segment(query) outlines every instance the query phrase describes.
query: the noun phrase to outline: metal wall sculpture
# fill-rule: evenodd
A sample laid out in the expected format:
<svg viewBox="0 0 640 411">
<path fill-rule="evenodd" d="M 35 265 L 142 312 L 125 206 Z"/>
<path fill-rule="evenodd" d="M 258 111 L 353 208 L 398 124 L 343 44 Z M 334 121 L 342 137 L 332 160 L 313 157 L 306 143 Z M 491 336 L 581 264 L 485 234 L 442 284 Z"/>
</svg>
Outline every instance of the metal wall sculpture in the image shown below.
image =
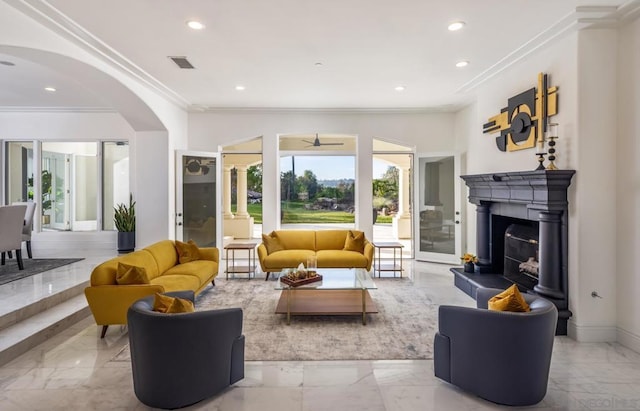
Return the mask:
<svg viewBox="0 0 640 411">
<path fill-rule="evenodd" d="M 538 87 L 530 89 L 508 99 L 508 106 L 501 109 L 500 114 L 490 117 L 487 123 L 483 125 L 483 133 L 493 133 L 499 131 L 500 135 L 496 139 L 496 145 L 500 151 L 515 151 L 535 147 L 536 143 L 543 144 L 548 118 L 557 114 L 558 106 L 558 87 L 548 87 L 548 74 L 538 73 Z"/>
</svg>

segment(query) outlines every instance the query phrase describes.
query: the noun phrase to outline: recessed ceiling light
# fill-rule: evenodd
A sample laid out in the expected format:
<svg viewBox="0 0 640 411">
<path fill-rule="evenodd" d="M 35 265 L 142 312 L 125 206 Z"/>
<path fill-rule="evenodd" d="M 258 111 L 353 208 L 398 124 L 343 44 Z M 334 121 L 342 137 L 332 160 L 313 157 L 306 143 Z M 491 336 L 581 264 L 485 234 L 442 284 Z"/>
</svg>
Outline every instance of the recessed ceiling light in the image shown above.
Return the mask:
<svg viewBox="0 0 640 411">
<path fill-rule="evenodd" d="M 205 28 L 205 25 L 202 23 L 198 21 L 194 20 L 191 20 L 186 23 L 188 26 L 189 27 L 194 30 L 201 30 Z"/>
<path fill-rule="evenodd" d="M 323 63 L 321 62 L 316 62 L 314 65 L 318 67 L 323 66 Z"/>
<path fill-rule="evenodd" d="M 235 88 L 237 91 L 243 91 L 245 90 L 245 86 L 241 85 L 236 85 Z"/>
<path fill-rule="evenodd" d="M 460 61 L 455 64 L 458 68 L 466 67 L 469 63 L 468 61 Z"/>
<path fill-rule="evenodd" d="M 405 87 L 401 85 L 397 86 L 396 85 L 395 90 L 399 92 L 401 91 L 404 91 L 405 89 Z"/>
<path fill-rule="evenodd" d="M 56 88 L 52 87 L 46 87 L 43 89 L 49 92 L 55 92 L 56 90 Z"/>
<path fill-rule="evenodd" d="M 465 26 L 465 22 L 461 21 L 455 21 L 448 25 L 448 30 L 451 31 L 457 31 L 461 29 Z"/>
<path fill-rule="evenodd" d="M 15 63 L 8 61 L 0 61 L 0 64 L 7 66 L 15 66 Z"/>
</svg>

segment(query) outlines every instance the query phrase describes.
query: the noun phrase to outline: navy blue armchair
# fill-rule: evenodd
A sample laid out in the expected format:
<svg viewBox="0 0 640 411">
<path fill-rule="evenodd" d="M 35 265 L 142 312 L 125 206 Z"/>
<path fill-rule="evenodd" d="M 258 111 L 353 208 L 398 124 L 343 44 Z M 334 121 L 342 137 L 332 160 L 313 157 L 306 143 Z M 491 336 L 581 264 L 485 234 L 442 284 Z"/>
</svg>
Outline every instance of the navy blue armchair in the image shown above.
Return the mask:
<svg viewBox="0 0 640 411">
<path fill-rule="evenodd" d="M 244 378 L 244 337 L 242 333 L 242 309 L 235 308 L 174 314 L 165 314 L 152 311 L 154 296 L 136 301 L 129 309 L 127 315 L 132 368 L 135 394 L 140 401 L 150 407 L 173 409 L 187 406 L 213 396 L 232 384 Z M 171 296 L 194 300 L 194 293 L 190 291 L 166 293 Z"/>
<path fill-rule="evenodd" d="M 434 368 L 435 376 L 489 401 L 501 404 L 517 406 L 532 405 L 541 401 L 546 394 L 553 345 L 558 314 L 555 305 L 538 295 L 522 294 L 531 308 L 530 312 L 511 312 L 491 311 L 487 309 L 487 302 L 493 296 L 503 291 L 498 289 L 477 288 L 477 308 L 446 306 L 439 306 L 439 331 L 435 334 L 434 347 Z"/>
</svg>

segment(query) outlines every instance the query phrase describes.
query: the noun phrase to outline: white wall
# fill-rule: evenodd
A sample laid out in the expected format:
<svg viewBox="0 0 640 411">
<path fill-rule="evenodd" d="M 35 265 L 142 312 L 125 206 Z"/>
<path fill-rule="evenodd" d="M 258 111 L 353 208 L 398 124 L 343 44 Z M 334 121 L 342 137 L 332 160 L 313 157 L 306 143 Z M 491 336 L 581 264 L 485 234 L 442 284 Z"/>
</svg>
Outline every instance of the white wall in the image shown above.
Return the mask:
<svg viewBox="0 0 640 411">
<path fill-rule="evenodd" d="M 537 163 L 534 149 L 500 153 L 495 144 L 495 135 L 483 135 L 481 125 L 507 105 L 507 99 L 536 85 L 538 72 L 549 73 L 550 85 L 559 87 L 559 110 L 551 121 L 559 123 L 556 166 L 563 169 L 576 169 L 576 174 L 569 189 L 569 308 L 574 313 L 569 323 L 569 334 L 580 341 L 612 341 L 616 339 L 616 327 L 620 321 L 616 316 L 616 261 L 621 261 L 617 256 L 615 180 L 617 112 L 616 87 L 617 33 L 615 29 L 585 29 L 559 38 L 509 67 L 478 88 L 476 104 L 456 115 L 456 137 L 461 148 L 467 145 L 466 174 L 529 170 L 535 169 Z M 475 252 L 475 207 L 469 204 L 467 208 L 468 251 Z M 590 297 L 593 290 L 602 295 L 602 299 Z M 637 41 L 634 48 L 630 44 L 626 50 L 639 50 Z M 632 331 L 638 336 L 636 322 Z"/>
<path fill-rule="evenodd" d="M 640 18 L 620 29 L 618 47 L 618 95 L 617 106 L 618 110 L 617 159 L 616 163 L 609 163 L 606 167 L 615 167 L 617 174 L 616 195 L 617 238 L 616 242 L 617 280 L 616 300 L 617 308 L 618 341 L 640 352 L 640 275 L 636 258 L 640 249 L 640 163 L 638 159 L 640 155 L 640 82 L 637 77 L 640 72 Z M 610 278 L 610 272 L 602 273 L 603 278 Z"/>
</svg>

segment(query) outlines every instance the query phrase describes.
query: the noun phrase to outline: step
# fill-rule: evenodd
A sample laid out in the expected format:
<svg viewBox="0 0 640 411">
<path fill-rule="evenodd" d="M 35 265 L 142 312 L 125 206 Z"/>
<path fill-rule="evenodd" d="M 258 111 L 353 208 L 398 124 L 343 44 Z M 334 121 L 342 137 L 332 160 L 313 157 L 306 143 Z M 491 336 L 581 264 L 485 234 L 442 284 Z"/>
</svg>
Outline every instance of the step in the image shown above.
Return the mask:
<svg viewBox="0 0 640 411">
<path fill-rule="evenodd" d="M 13 323 L 0 331 L 0 366 L 5 364 L 81 320 L 91 315 L 85 296 L 81 293 L 40 311 L 20 321 Z M 52 301 L 45 301 L 41 304 L 35 303 L 36 307 L 27 308 L 33 311 L 53 303 Z"/>
<path fill-rule="evenodd" d="M 37 314 L 50 309 L 61 303 L 79 295 L 83 295 L 85 288 L 89 285 L 89 281 L 84 281 L 39 299 L 26 304 L 18 308 L 11 309 L 6 307 L 0 308 L 0 331 L 27 319 Z"/>
</svg>

